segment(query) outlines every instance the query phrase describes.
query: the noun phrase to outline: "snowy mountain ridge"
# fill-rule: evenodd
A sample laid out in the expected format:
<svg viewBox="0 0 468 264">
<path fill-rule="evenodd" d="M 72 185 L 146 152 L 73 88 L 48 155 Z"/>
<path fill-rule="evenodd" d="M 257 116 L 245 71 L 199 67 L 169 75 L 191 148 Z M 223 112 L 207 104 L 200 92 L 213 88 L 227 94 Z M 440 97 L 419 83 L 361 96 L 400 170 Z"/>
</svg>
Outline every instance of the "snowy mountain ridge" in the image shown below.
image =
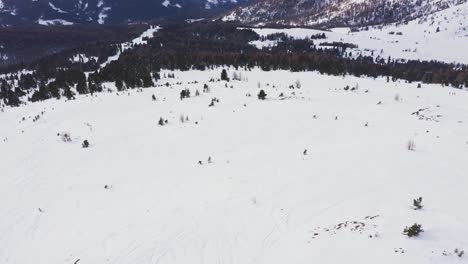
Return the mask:
<svg viewBox="0 0 468 264">
<path fill-rule="evenodd" d="M 353 30 L 349 28 L 333 28 L 329 30 L 321 30 L 301 28 L 284 29 L 262 28 L 253 29 L 262 36 L 277 33 L 284 33 L 297 39 L 308 38 L 317 34 L 325 34 L 326 38 L 313 41 L 319 46 L 324 43 L 337 42 L 353 43 L 357 47 L 350 49 L 351 56 L 372 56 L 377 60 L 382 59 L 386 60 L 390 57 L 399 60 L 422 60 L 429 61 L 433 60 L 454 63 L 468 64 L 468 54 L 466 50 L 468 39 L 468 3 L 463 3 L 428 15 L 411 20 L 405 23 L 400 22 L 370 27 L 360 28 L 360 30 Z M 278 43 L 266 40 L 267 41 L 255 41 L 251 43 L 259 48 L 273 46 Z M 449 49 L 442 47 L 450 47 Z"/>
<path fill-rule="evenodd" d="M 1 0 L 0 5 L 0 26 L 37 23 L 45 25 L 62 24 L 67 25 L 89 23 L 109 24 L 138 22 L 165 17 L 177 17 L 184 16 L 188 18 L 204 17 L 208 14 L 218 14 L 234 8 L 235 9 L 221 16 L 223 21 L 236 21 L 248 24 L 261 24 L 270 23 L 294 26 L 320 26 L 325 27 L 348 26 L 364 26 L 406 21 L 423 16 L 466 2 L 466 0 L 316 0 L 175 0 L 137 0 L 133 1 L 117 0 L 75 0 L 71 1 L 57 0 Z"/>
<path fill-rule="evenodd" d="M 63 24 L 67 25 L 74 24 L 87 24 L 91 23 L 102 24 L 109 24 L 138 22 L 165 17 L 190 16 L 201 16 L 211 12 L 216 12 L 224 10 L 238 4 L 236 0 L 136 0 L 132 1 L 120 0 L 35 0 L 2 0 L 0 3 L 0 25 L 5 25 L 32 24 L 36 23 L 45 25 L 56 24 Z M 241 0 L 238 2 L 242 3 L 245 1 Z"/>
<path fill-rule="evenodd" d="M 389 1 L 385 0 L 324 0 L 320 1 L 308 0 L 290 0 L 286 1 L 272 0 L 259 0 L 238 8 L 228 13 L 222 17 L 222 21 L 239 21 L 243 23 L 260 25 L 265 24 L 278 24 L 294 26 L 318 26 L 325 27 L 348 26 L 365 26 L 407 21 L 433 13 L 466 2 L 466 0 L 393 0 Z"/>
</svg>

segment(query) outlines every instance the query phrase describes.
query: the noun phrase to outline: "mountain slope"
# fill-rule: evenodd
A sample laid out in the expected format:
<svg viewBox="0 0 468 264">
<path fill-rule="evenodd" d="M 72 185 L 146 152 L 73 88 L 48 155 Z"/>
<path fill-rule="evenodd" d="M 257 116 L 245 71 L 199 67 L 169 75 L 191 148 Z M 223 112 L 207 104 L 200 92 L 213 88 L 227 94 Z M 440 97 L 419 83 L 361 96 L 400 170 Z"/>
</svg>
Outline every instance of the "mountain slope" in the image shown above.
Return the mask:
<svg viewBox="0 0 468 264">
<path fill-rule="evenodd" d="M 340 26 L 362 26 L 379 24 L 410 20 L 419 17 L 459 4 L 466 2 L 466 0 L 394 0 L 390 1 L 386 0 L 289 0 L 285 1 L 275 0 L 259 0 L 244 7 L 240 7 L 224 16 L 222 20 L 229 21 L 234 20 L 250 24 L 265 23 L 274 23 L 288 25 L 317 26 L 333 27 Z"/>
<path fill-rule="evenodd" d="M 282 29 L 266 28 L 257 28 L 253 30 L 262 36 L 277 33 L 283 33 L 298 39 L 309 38 L 314 35 L 325 34 L 326 38 L 314 40 L 314 44 L 319 45 L 336 42 L 352 43 L 356 46 L 348 50 L 354 57 L 361 56 L 371 56 L 378 60 L 391 58 L 401 60 L 424 60 L 429 61 L 434 60 L 455 63 L 468 64 L 468 54 L 466 50 L 468 39 L 468 3 L 464 3 L 404 23 L 397 23 L 368 27 L 359 31 L 353 31 L 349 28 L 333 28 L 329 30 L 323 30 L 300 28 L 286 28 Z M 266 39 L 262 41 L 254 41 L 251 43 L 260 48 L 277 45 L 278 42 Z"/>
<path fill-rule="evenodd" d="M 190 16 L 192 15 L 196 17 L 203 14 L 224 10 L 238 3 L 236 0 L 136 0 L 129 1 L 125 0 L 2 0 L 0 7 L 0 25 L 7 25 L 28 24 L 37 23 L 46 25 L 49 24 L 76 24 L 91 23 L 108 24 L 134 22 L 147 20 L 161 17 Z"/>
</svg>

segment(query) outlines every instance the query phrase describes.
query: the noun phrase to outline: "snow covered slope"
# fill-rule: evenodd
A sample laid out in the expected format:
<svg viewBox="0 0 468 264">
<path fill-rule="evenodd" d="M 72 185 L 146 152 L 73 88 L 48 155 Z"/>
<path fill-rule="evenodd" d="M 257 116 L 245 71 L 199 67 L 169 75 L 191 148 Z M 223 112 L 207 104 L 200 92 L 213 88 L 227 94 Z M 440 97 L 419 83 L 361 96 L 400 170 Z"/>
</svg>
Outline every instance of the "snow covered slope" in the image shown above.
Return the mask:
<svg viewBox="0 0 468 264">
<path fill-rule="evenodd" d="M 295 29 L 254 29 L 257 33 L 264 36 L 270 34 L 278 32 L 283 32 L 291 36 L 298 38 L 304 38 L 319 33 L 326 33 L 327 39 L 313 41 L 317 44 L 325 42 L 344 42 L 356 44 L 358 48 L 352 50 L 354 56 L 361 55 L 367 55 L 386 59 L 390 56 L 397 59 L 440 60 L 438 61 L 461 63 L 468 64 L 468 54 L 467 50 L 468 44 L 468 2 L 430 15 L 425 17 L 412 20 L 407 23 L 396 23 L 385 26 L 368 27 L 368 30 L 362 30 L 358 32 L 351 32 L 349 28 L 339 28 L 331 29 L 331 32 L 318 30 L 294 28 Z M 260 47 L 258 48 L 276 44 L 269 42 L 257 42 L 252 43 Z"/>
<path fill-rule="evenodd" d="M 354 0 L 257 0 L 249 3 L 225 14 L 222 19 L 230 21 L 234 20 L 249 24 L 264 23 L 269 23 L 296 26 L 319 26 L 324 27 L 349 26 L 364 26 L 407 21 L 416 18 L 426 16 L 434 12 L 440 11 L 455 5 L 465 3 L 467 0 Z"/>
<path fill-rule="evenodd" d="M 80 96 L 75 101 L 50 100 L 0 112 L 0 262 L 5 264 L 28 263 L 110 263 L 121 264 L 152 263 L 235 263 L 270 264 L 279 263 L 466 263 L 467 257 L 453 253 L 468 249 L 468 211 L 466 206 L 468 179 L 468 92 L 439 86 L 410 84 L 377 79 L 333 77 L 310 72 L 295 73 L 285 72 L 237 71 L 235 76 L 243 81 L 209 82 L 221 76 L 218 69 L 213 71 L 175 72 L 175 78 L 163 78 L 157 88 Z M 417 222 L 426 231 L 416 238 L 402 236 L 403 228 Z M 412 199 L 423 196 L 423 210 L 412 210 Z M 189 88 L 193 97 L 180 101 L 179 93 L 184 88 Z M 262 102 L 255 97 L 260 89 L 265 89 L 268 99 Z M 410 139 L 416 144 L 413 152 L 406 149 Z M 156 124 L 161 117 L 169 121 L 164 127 Z M 212 107 L 208 106 L 215 96 L 220 101 Z M 85 139 L 90 142 L 90 148 L 81 148 Z M 205 82 L 209 87 L 209 93 L 202 92 Z M 343 90 L 347 84 L 357 90 Z M 72 141 L 64 142 L 66 132 Z M 196 89 L 202 94 L 196 98 Z M 169 76 L 167 71 L 160 76 Z"/>
</svg>

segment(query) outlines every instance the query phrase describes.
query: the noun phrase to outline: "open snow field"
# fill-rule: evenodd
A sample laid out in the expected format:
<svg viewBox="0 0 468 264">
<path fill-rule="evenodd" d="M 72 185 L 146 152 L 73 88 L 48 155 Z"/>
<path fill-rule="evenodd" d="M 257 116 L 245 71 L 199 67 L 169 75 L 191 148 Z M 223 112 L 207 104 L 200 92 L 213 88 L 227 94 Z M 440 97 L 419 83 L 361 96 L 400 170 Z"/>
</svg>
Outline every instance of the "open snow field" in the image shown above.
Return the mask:
<svg viewBox="0 0 468 264">
<path fill-rule="evenodd" d="M 226 82 L 209 82 L 210 78 L 220 78 L 220 69 L 212 71 L 175 72 L 175 78 L 164 78 L 159 84 L 168 82 L 169 86 L 127 92 L 80 96 L 75 101 L 49 100 L 0 112 L 0 264 L 53 263 L 173 264 L 222 263 L 262 264 L 359 263 L 467 263 L 467 256 L 458 257 L 453 250 L 468 250 L 468 92 L 436 85 L 423 85 L 387 82 L 383 79 L 326 76 L 313 73 L 241 71 L 243 81 Z M 426 231 L 416 238 L 408 238 L 402 234 L 403 229 L 416 222 Z M 423 210 L 412 210 L 412 200 L 423 196 Z M 180 100 L 179 93 L 184 88 L 190 88 L 192 98 Z M 261 88 L 269 95 L 264 102 L 255 98 Z M 70 133 L 72 142 L 63 142 L 61 133 Z M 413 152 L 406 149 L 410 139 L 416 144 Z M 157 124 L 160 116 L 169 121 L 164 127 Z M 86 149 L 80 146 L 85 138 L 92 144 Z M 202 93 L 204 82 L 210 86 L 210 93 Z M 298 79 L 301 89 L 289 89 Z M 208 107 L 213 97 L 220 99 L 213 107 Z M 342 90 L 347 85 L 359 88 L 354 91 Z M 188 116 L 189 122 L 180 122 L 180 115 Z M 194 97 L 197 88 L 202 95 Z"/>
<path fill-rule="evenodd" d="M 432 14 L 418 19 L 412 20 L 405 24 L 391 24 L 384 26 L 371 27 L 367 30 L 363 30 L 358 32 L 351 32 L 349 28 L 337 28 L 326 31 L 300 28 L 282 29 L 252 29 L 261 35 L 266 35 L 274 33 L 282 32 L 296 38 L 305 38 L 315 34 L 326 33 L 327 39 L 314 40 L 314 43 L 318 44 L 326 42 L 343 42 L 356 44 L 359 47 L 355 49 L 350 49 L 354 56 L 362 55 L 382 58 L 386 60 L 390 56 L 395 59 L 416 60 L 435 60 L 450 63 L 459 63 L 468 64 L 468 2 Z M 260 48 L 275 45 L 274 41 L 255 41 L 251 43 Z"/>
</svg>

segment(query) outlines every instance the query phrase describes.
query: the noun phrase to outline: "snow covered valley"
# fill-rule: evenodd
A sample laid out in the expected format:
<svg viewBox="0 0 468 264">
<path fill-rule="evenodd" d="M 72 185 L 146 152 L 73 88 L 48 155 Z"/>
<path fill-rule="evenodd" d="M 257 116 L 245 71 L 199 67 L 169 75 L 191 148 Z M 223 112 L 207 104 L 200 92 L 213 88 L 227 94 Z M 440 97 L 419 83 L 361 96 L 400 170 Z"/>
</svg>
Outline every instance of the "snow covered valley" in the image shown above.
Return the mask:
<svg viewBox="0 0 468 264">
<path fill-rule="evenodd" d="M 466 263 L 468 258 L 463 252 L 468 250 L 468 116 L 468 92 L 438 85 L 397 82 L 380 79 L 328 76 L 312 72 L 264 71 L 237 71 L 231 68 L 227 73 L 238 80 L 227 82 L 218 80 L 221 70 L 177 72 L 162 71 L 158 87 L 139 90 L 82 95 L 71 101 L 53 99 L 4 110 L 0 115 L 0 264 L 53 263 L 90 264 L 99 263 L 128 264 L 244 263 L 260 264 L 285 263 Z M 412 238 L 403 235 L 403 228 L 420 223 L 424 232 Z M 421 196 L 423 208 L 415 211 L 412 201 Z M 180 100 L 180 91 L 186 88 L 190 90 L 191 97 Z M 267 93 L 266 100 L 258 100 L 257 95 L 262 88 Z M 84 140 L 89 141 L 89 148 L 81 147 Z"/>
</svg>

